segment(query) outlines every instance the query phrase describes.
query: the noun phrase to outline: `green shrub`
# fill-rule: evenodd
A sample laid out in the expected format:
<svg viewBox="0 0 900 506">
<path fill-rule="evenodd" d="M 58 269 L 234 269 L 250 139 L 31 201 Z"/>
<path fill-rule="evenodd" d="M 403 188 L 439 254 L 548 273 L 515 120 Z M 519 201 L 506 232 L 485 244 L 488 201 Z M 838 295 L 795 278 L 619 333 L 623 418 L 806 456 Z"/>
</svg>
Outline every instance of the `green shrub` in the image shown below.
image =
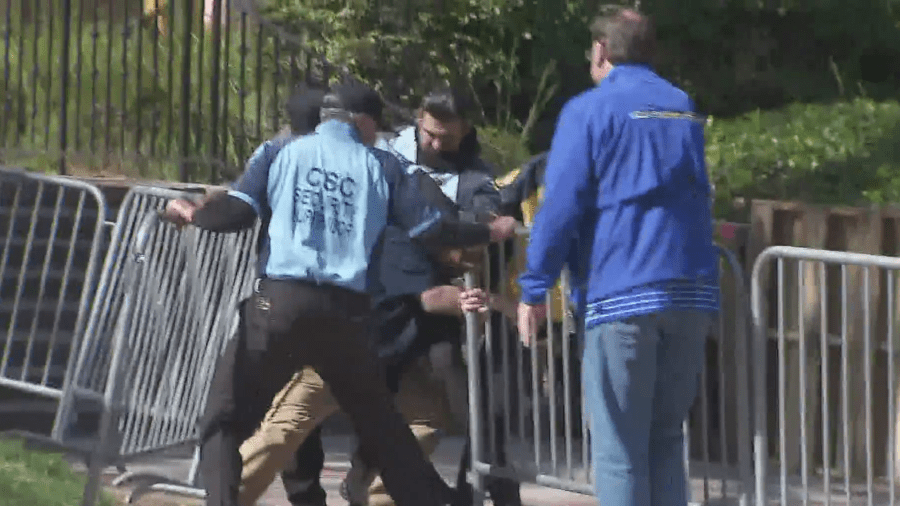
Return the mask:
<svg viewBox="0 0 900 506">
<path fill-rule="evenodd" d="M 795 104 L 780 110 L 750 113 L 731 119 L 710 118 L 706 131 L 707 143 L 706 152 L 709 171 L 716 188 L 716 216 L 723 219 L 746 219 L 732 206 L 736 199 L 772 199 L 836 205 L 862 205 L 900 203 L 900 158 L 897 154 L 900 143 L 900 102 L 881 102 L 860 98 L 851 101 L 828 104 Z M 485 125 L 479 129 L 484 158 L 496 166 L 500 175 L 504 174 L 533 156 L 519 133 Z"/>
<path fill-rule="evenodd" d="M 731 202 L 737 197 L 801 201 L 825 204 L 859 205 L 893 203 L 900 202 L 900 159 L 897 155 L 900 142 L 900 102 L 879 102 L 861 98 L 850 101 L 831 104 L 795 104 L 780 110 L 750 113 L 728 120 L 710 119 L 707 128 L 707 160 L 711 176 L 716 186 L 718 212 L 727 214 Z"/>
<path fill-rule="evenodd" d="M 479 138 L 482 148 L 482 155 L 485 160 L 494 165 L 498 176 L 505 174 L 519 166 L 532 156 L 520 133 L 491 126 L 483 126 L 478 129 Z"/>
</svg>

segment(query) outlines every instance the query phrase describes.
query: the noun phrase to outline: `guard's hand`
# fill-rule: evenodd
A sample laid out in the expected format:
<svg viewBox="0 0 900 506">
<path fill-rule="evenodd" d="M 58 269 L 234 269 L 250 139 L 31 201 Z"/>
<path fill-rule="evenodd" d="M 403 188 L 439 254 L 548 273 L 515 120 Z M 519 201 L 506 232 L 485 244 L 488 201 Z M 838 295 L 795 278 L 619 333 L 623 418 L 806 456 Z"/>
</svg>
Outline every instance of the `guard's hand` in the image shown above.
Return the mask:
<svg viewBox="0 0 900 506">
<path fill-rule="evenodd" d="M 173 223 L 180 228 L 192 222 L 194 214 L 198 206 L 192 202 L 182 199 L 176 199 L 168 202 L 165 209 L 164 214 L 165 219 Z"/>
<path fill-rule="evenodd" d="M 517 315 L 517 325 L 521 342 L 526 346 L 531 346 L 536 339 L 537 333 L 542 324 L 546 321 L 547 312 L 547 308 L 546 304 L 530 305 L 520 301 L 518 308 Z"/>
<path fill-rule="evenodd" d="M 488 301 L 488 296 L 481 288 L 474 288 L 476 289 L 465 290 L 461 291 L 459 296 L 460 306 L 463 312 L 471 312 L 484 313 L 489 310 Z"/>
<path fill-rule="evenodd" d="M 514 237 L 519 224 L 515 218 L 508 216 L 499 216 L 490 222 L 489 225 L 491 236 L 491 242 L 499 242 Z"/>
</svg>

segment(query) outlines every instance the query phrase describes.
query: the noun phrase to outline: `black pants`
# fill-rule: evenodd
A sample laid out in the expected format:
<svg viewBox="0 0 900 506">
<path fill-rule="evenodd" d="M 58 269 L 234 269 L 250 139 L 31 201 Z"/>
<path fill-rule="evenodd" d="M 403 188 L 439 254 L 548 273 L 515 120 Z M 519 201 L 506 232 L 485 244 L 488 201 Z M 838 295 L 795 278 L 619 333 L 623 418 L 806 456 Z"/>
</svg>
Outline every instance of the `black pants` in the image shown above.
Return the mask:
<svg viewBox="0 0 900 506">
<path fill-rule="evenodd" d="M 381 302 L 376 307 L 373 315 L 376 331 L 373 337 L 376 349 L 380 351 L 381 361 L 386 373 L 387 384 L 392 393 L 397 393 L 403 372 L 413 361 L 426 354 L 432 345 L 448 341 L 458 344 L 461 330 L 460 318 L 427 313 L 422 306 L 418 295 L 409 294 L 391 298 Z M 325 504 L 318 499 L 325 493 L 319 480 L 324 464 L 324 453 L 322 449 L 321 432 L 318 428 L 308 436 L 296 453 L 293 463 L 282 472 L 282 479 L 292 504 L 296 506 L 311 504 Z"/>
<path fill-rule="evenodd" d="M 325 462 L 325 456 L 322 439 L 321 425 L 309 434 L 295 454 L 295 458 L 289 467 L 283 470 L 282 475 L 283 482 L 289 502 L 294 506 L 326 506 L 327 493 L 322 486 L 320 478 Z"/>
<path fill-rule="evenodd" d="M 282 471 L 282 479 L 288 492 L 289 499 L 294 506 L 309 504 L 320 504 L 315 501 L 324 494 L 319 479 L 323 466 L 320 432 L 316 432 L 309 435 L 296 454 L 291 467 Z M 485 478 L 485 489 L 496 506 L 521 506 L 520 484 L 513 480 L 497 478 Z M 497 447 L 494 452 L 497 457 L 498 463 L 502 465 L 506 463 L 505 443 L 503 434 L 504 420 L 502 416 L 492 417 L 488 408 L 488 382 L 483 378 L 481 389 L 482 411 L 485 415 L 482 424 L 494 424 Z M 466 441 L 457 479 L 457 498 L 453 506 L 471 506 L 473 499 L 473 491 L 467 480 L 467 474 L 470 469 L 470 451 L 469 432 Z M 499 318 L 495 318 L 493 350 L 502 350 L 502 329 L 499 325 Z M 515 352 L 516 341 L 507 346 L 511 353 L 509 359 L 511 373 L 514 378 L 518 377 L 515 371 L 517 356 Z M 480 352 L 481 369 L 486 375 L 488 359 L 485 346 L 481 344 Z M 492 357 L 495 371 L 499 371 L 498 367 L 503 367 L 500 353 Z M 525 368 L 525 385 L 530 385 L 528 363 L 520 365 Z M 486 431 L 482 444 L 484 448 L 488 447 L 490 439 Z M 517 385 L 513 384 L 509 386 L 516 392 Z M 495 391 L 495 396 L 503 393 Z M 511 338 L 507 332 L 506 339 Z"/>
<path fill-rule="evenodd" d="M 408 426 L 395 408 L 381 368 L 368 342 L 369 300 L 367 296 L 335 287 L 290 281 L 263 280 L 257 293 L 242 304 L 239 334 L 229 344 L 217 364 L 206 409 L 201 424 L 201 472 L 207 485 L 207 506 L 237 506 L 242 463 L 238 448 L 240 443 L 249 437 L 262 420 L 275 395 L 293 375 L 305 366 L 311 366 L 329 386 L 336 401 L 353 422 L 361 443 L 360 450 L 368 460 L 378 464 L 386 488 L 399 506 L 442 506 L 452 501 L 454 494 L 423 454 Z"/>
<path fill-rule="evenodd" d="M 374 309 L 373 318 L 377 330 L 374 337 L 376 350 L 385 369 L 388 386 L 393 393 L 397 393 L 402 374 L 414 361 L 427 354 L 433 345 L 443 342 L 459 343 L 462 329 L 460 319 L 452 316 L 428 313 L 422 306 L 420 296 L 416 294 L 408 294 L 390 298 L 380 302 Z"/>
</svg>

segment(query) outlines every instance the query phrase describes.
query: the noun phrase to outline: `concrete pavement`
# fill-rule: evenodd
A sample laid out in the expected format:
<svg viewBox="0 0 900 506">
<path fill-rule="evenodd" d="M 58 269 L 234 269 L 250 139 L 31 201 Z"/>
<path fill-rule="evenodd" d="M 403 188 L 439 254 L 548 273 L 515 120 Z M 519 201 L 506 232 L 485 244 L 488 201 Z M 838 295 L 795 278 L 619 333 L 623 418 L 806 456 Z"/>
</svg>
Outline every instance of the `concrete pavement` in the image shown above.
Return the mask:
<svg viewBox="0 0 900 506">
<path fill-rule="evenodd" d="M 339 486 L 349 468 L 349 456 L 355 445 L 353 436 L 335 435 L 326 435 L 323 439 L 326 454 L 325 469 L 322 476 L 322 483 L 328 494 L 328 506 L 348 506 L 347 502 L 339 496 Z M 150 474 L 178 479 L 183 479 L 188 475 L 191 464 L 191 456 L 186 452 L 182 451 L 177 453 L 144 457 L 127 465 L 128 471 L 139 474 Z M 596 502 L 592 497 L 530 485 L 523 485 L 522 490 L 523 503 L 527 506 L 595 506 Z M 445 437 L 432 458 L 436 468 L 449 483 L 455 484 L 459 461 L 464 444 L 463 437 Z M 258 506 L 290 506 L 279 478 L 267 491 Z M 173 504 L 198 504 L 197 500 L 186 499 L 180 501 L 173 497 Z M 156 504 L 149 495 L 143 499 L 137 500 L 137 504 Z M 110 478 L 117 473 L 110 467 L 105 474 Z M 73 462 L 76 468 L 82 467 L 79 463 Z M 151 496 L 160 497 L 156 492 Z"/>
<path fill-rule="evenodd" d="M 353 447 L 352 438 L 347 436 L 325 436 L 326 462 L 321 482 L 328 493 L 328 506 L 347 506 L 347 502 L 342 499 L 338 493 L 340 484 L 349 467 L 349 454 Z M 549 489 L 531 485 L 524 485 L 522 489 L 523 503 L 527 506 L 596 506 L 597 502 L 592 497 Z M 445 437 L 432 458 L 436 468 L 448 482 L 455 483 L 459 461 L 464 443 L 463 437 Z M 265 506 L 291 506 L 287 500 L 281 483 L 278 481 L 270 487 L 263 499 Z"/>
<path fill-rule="evenodd" d="M 339 495 L 339 486 L 349 467 L 349 456 L 355 444 L 353 436 L 339 435 L 324 435 L 324 444 L 326 455 L 325 469 L 322 478 L 322 483 L 328 494 L 328 506 L 349 506 Z M 691 480 L 693 497 L 695 501 L 706 496 L 710 498 L 706 504 L 723 505 L 737 504 L 732 497 L 738 488 L 738 484 L 728 472 L 713 467 L 706 469 L 699 465 L 694 465 L 691 470 L 694 477 L 707 471 L 713 479 L 706 483 L 697 477 Z M 146 473 L 181 480 L 188 476 L 192 455 L 182 450 L 180 454 L 158 455 L 149 457 L 127 464 L 128 471 L 135 473 Z M 597 502 L 593 497 L 526 484 L 521 487 L 524 506 L 596 506 Z M 465 440 L 457 436 L 444 438 L 432 458 L 436 468 L 449 483 L 455 484 L 459 461 Z M 287 500 L 280 478 L 269 488 L 258 505 L 262 506 L 291 506 Z M 202 502 L 188 499 L 158 502 L 146 496 L 136 504 L 157 505 L 165 504 L 194 505 Z M 115 474 L 115 469 L 107 469 L 109 473 Z M 730 498 L 722 501 L 722 495 Z M 721 489 L 724 482 L 726 490 Z"/>
</svg>

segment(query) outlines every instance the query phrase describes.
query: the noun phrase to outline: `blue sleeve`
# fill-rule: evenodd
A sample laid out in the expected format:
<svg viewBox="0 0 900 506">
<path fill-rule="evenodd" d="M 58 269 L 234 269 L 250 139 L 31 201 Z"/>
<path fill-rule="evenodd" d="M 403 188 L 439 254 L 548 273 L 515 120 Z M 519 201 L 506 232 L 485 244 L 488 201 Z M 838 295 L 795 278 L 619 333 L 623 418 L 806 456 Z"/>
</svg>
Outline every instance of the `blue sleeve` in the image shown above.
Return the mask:
<svg viewBox="0 0 900 506">
<path fill-rule="evenodd" d="M 695 158 L 699 176 L 698 180 L 702 181 L 706 190 L 712 193 L 712 188 L 707 167 L 705 147 L 705 134 L 706 118 L 696 120 L 692 125 L 692 140 Z M 690 111 L 696 113 L 696 106 L 693 100 L 689 100 Z"/>
<path fill-rule="evenodd" d="M 420 185 L 420 179 L 415 173 L 407 175 L 405 165 L 394 156 L 381 150 L 377 154 L 390 188 L 390 204 L 388 217 L 389 223 L 397 226 L 406 231 L 412 239 L 428 234 L 440 226 L 443 216 L 439 210 L 423 197 Z"/>
<path fill-rule="evenodd" d="M 592 170 L 594 163 L 594 135 L 591 129 L 590 116 L 578 99 L 574 99 L 566 105 L 560 115 L 552 142 L 544 175 L 544 195 L 543 202 L 535 218 L 527 251 L 525 268 L 519 280 L 523 302 L 531 304 L 543 303 L 547 292 L 556 282 L 569 255 L 572 242 L 562 238 L 571 238 L 575 236 L 581 219 L 591 203 L 591 199 L 596 190 L 593 180 Z"/>
<path fill-rule="evenodd" d="M 277 141 L 269 140 L 258 147 L 247 162 L 245 171 L 229 192 L 230 195 L 240 199 L 252 206 L 258 216 L 264 216 L 268 208 L 268 190 L 269 170 L 283 144 Z"/>
</svg>

